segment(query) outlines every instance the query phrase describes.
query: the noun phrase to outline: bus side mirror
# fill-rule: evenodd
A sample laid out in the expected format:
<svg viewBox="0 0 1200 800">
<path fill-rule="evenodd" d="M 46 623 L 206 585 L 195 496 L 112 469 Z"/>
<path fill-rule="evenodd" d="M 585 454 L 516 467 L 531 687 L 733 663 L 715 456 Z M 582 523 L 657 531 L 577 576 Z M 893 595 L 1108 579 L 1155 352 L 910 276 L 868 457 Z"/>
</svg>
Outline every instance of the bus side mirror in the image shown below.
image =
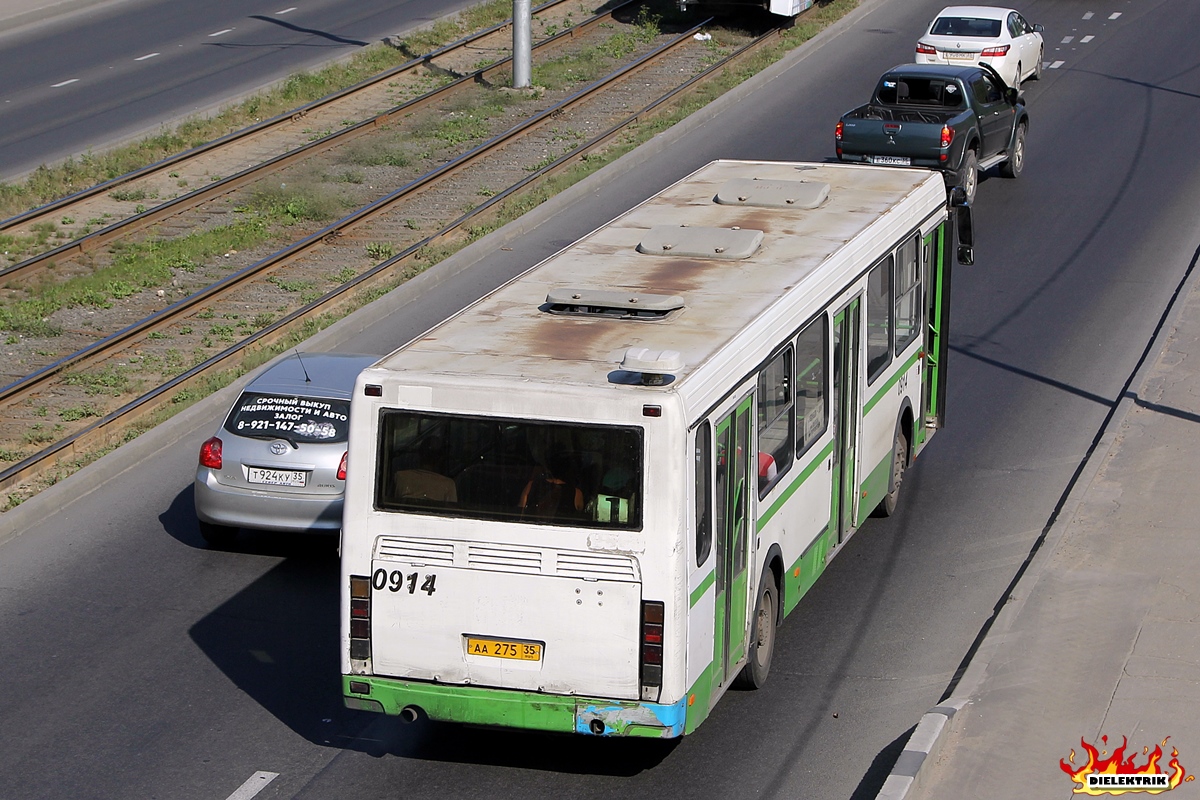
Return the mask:
<svg viewBox="0 0 1200 800">
<path fill-rule="evenodd" d="M 957 262 L 968 266 L 973 265 L 973 212 L 967 200 L 965 188 L 960 186 L 953 186 L 950 192 L 950 205 L 953 209 L 956 227 L 957 249 Z"/>
</svg>

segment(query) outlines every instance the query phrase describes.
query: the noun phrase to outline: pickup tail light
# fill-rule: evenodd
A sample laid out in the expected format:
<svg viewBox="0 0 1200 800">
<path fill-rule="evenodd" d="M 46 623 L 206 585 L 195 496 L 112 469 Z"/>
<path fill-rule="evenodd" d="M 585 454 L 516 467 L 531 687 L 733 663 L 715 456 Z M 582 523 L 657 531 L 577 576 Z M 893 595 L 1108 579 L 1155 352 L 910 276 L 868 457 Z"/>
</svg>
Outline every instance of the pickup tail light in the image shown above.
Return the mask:
<svg viewBox="0 0 1200 800">
<path fill-rule="evenodd" d="M 223 444 L 220 438 L 214 436 L 205 441 L 200 448 L 199 459 L 199 464 L 204 467 L 212 469 L 221 469 L 223 464 L 222 453 Z"/>
<path fill-rule="evenodd" d="M 940 136 L 940 148 L 948 148 L 953 140 L 954 130 L 947 125 L 943 125 Z"/>
<path fill-rule="evenodd" d="M 665 608 L 663 602 L 651 601 L 642 601 L 642 622 L 640 674 L 642 700 L 657 701 L 662 683 L 663 665 L 664 629 Z"/>
<path fill-rule="evenodd" d="M 981 57 L 1000 57 L 1005 56 L 1011 47 L 1008 44 L 999 46 L 986 48 L 981 53 Z"/>
<path fill-rule="evenodd" d="M 370 625 L 370 598 L 371 580 L 365 576 L 350 576 L 350 659 L 365 660 L 371 658 Z"/>
<path fill-rule="evenodd" d="M 916 47 L 916 52 L 919 54 L 932 55 L 936 55 L 936 49 L 934 46 L 922 43 L 918 43 Z"/>
<path fill-rule="evenodd" d="M 835 140 L 840 142 L 842 139 L 844 128 L 844 123 L 841 121 L 839 121 L 836 126 L 835 131 Z"/>
<path fill-rule="evenodd" d="M 338 480 L 346 481 L 347 470 L 348 451 L 343 453 L 336 476 Z"/>
</svg>

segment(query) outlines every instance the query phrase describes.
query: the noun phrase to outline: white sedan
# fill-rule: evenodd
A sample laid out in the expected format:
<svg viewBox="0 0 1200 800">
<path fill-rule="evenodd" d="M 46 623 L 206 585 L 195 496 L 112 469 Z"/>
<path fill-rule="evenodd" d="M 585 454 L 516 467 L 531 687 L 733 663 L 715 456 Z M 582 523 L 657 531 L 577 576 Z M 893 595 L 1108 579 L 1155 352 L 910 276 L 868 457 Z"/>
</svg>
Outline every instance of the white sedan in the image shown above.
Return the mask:
<svg viewBox="0 0 1200 800">
<path fill-rule="evenodd" d="M 978 6 L 954 6 L 944 8 L 930 25 L 927 33 L 921 37 L 916 47 L 916 63 L 941 64 L 989 64 L 1011 87 L 1019 87 L 1023 80 L 1040 78 L 1044 49 L 1041 25 L 1032 25 L 1018 12 L 1012 9 Z"/>
</svg>

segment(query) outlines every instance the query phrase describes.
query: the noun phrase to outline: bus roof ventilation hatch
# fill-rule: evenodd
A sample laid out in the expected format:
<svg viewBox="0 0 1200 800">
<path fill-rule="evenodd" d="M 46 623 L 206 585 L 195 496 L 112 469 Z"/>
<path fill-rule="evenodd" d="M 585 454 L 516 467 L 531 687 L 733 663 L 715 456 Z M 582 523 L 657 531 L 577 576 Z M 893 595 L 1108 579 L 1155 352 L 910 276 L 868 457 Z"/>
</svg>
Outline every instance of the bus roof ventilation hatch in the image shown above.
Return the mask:
<svg viewBox="0 0 1200 800">
<path fill-rule="evenodd" d="M 668 383 L 683 366 L 682 355 L 676 350 L 653 350 L 643 347 L 630 347 L 625 352 L 620 365 L 622 370 L 631 373 L 641 373 L 641 384 L 649 386 L 660 386 Z"/>
<path fill-rule="evenodd" d="M 555 288 L 547 294 L 544 310 L 551 314 L 626 319 L 654 320 L 663 319 L 672 313 L 684 307 L 685 303 L 682 296 L 607 291 L 575 288 Z"/>
<path fill-rule="evenodd" d="M 749 229 L 672 225 L 652 227 L 645 233 L 636 248 L 639 253 L 680 258 L 693 258 L 735 260 L 750 258 L 758 249 L 763 239 L 763 231 Z"/>
<path fill-rule="evenodd" d="M 830 192 L 830 185 L 824 182 L 783 180 L 733 179 L 726 182 L 717 193 L 716 202 L 721 204 L 775 208 L 815 209 L 826 201 Z"/>
</svg>

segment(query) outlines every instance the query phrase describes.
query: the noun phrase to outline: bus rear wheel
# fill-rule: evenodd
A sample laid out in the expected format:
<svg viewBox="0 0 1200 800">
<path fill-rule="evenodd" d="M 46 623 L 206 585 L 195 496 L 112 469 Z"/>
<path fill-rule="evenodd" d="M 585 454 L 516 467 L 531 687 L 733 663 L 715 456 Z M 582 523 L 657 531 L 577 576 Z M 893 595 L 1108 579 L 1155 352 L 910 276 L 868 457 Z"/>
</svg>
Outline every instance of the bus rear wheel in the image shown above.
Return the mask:
<svg viewBox="0 0 1200 800">
<path fill-rule="evenodd" d="M 885 517 L 891 516 L 897 508 L 901 486 L 907 464 L 907 441 L 901 432 L 897 431 L 894 442 L 892 463 L 888 490 L 876 509 L 876 516 Z"/>
<path fill-rule="evenodd" d="M 773 572 L 769 568 L 764 571 L 760 584 L 760 590 L 750 631 L 748 661 L 739 674 L 735 682 L 737 686 L 747 689 L 758 689 L 764 687 L 770 670 L 778 621 L 778 590 Z"/>
</svg>

